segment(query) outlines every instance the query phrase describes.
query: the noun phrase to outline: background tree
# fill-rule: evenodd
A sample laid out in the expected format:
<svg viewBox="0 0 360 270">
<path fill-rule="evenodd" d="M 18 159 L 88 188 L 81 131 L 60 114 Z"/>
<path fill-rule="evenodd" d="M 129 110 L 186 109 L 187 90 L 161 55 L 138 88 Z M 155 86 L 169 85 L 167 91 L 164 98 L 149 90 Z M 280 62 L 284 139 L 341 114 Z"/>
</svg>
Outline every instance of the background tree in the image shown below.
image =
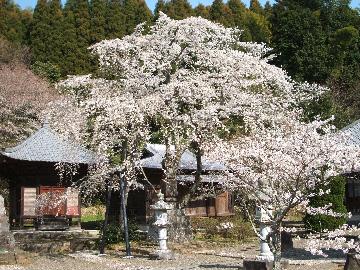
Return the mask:
<svg viewBox="0 0 360 270">
<path fill-rule="evenodd" d="M 194 14 L 195 16 L 199 16 L 206 19 L 209 19 L 209 8 L 203 5 L 203 4 L 199 4 L 195 7 L 194 12 Z"/>
<path fill-rule="evenodd" d="M 106 29 L 106 13 L 107 1 L 105 0 L 92 0 L 91 3 L 90 7 L 91 23 L 91 42 L 92 44 L 100 41 L 106 38 L 105 27 Z"/>
<path fill-rule="evenodd" d="M 255 13 L 262 15 L 264 15 L 264 10 L 259 1 L 257 0 L 250 0 L 249 10 Z"/>
<path fill-rule="evenodd" d="M 79 48 L 77 45 L 77 35 L 75 17 L 72 6 L 72 4 L 69 0 L 65 5 L 63 13 L 64 14 L 63 27 L 63 36 L 66 37 L 63 41 L 62 48 L 63 58 L 60 65 L 62 75 L 80 73 L 82 72 L 82 70 L 77 63 L 78 52 Z"/>
<path fill-rule="evenodd" d="M 134 30 L 137 25 L 144 22 L 150 22 L 152 18 L 152 14 L 150 10 L 147 6 L 144 0 L 125 0 L 124 3 L 124 11 L 126 19 L 126 34 L 131 34 Z"/>
<path fill-rule="evenodd" d="M 272 41 L 271 45 L 277 55 L 274 63 L 285 68 L 294 79 L 301 81 L 318 82 L 324 83 L 328 77 L 329 73 L 329 47 L 327 43 L 327 37 L 323 30 L 318 13 L 306 6 L 302 6 L 296 1 L 287 0 L 276 3 L 273 8 L 273 14 L 271 18 L 272 30 Z"/>
<path fill-rule="evenodd" d="M 124 36 L 126 32 L 126 18 L 121 4 L 119 0 L 109 0 L 107 7 L 106 18 L 106 38 L 120 38 Z"/>
<path fill-rule="evenodd" d="M 11 1 L 7 0 L 0 0 L 0 36 L 12 42 L 23 44 L 28 44 L 29 40 L 28 33 L 30 28 L 31 18 L 32 18 L 31 13 L 27 10 L 22 10 L 15 4 Z"/>
<path fill-rule="evenodd" d="M 154 19 L 156 20 L 159 16 L 159 12 L 162 11 L 160 12 L 165 12 L 165 5 L 166 5 L 164 0 L 158 0 L 155 6 L 154 13 Z"/>
<path fill-rule="evenodd" d="M 211 6 L 210 7 L 209 17 L 211 21 L 215 22 L 220 23 L 225 26 L 230 26 L 232 23 L 232 19 L 231 12 L 230 8 L 226 5 L 224 4 L 222 0 L 214 0 Z"/>
<path fill-rule="evenodd" d="M 189 17 L 193 15 L 193 12 L 191 4 L 186 0 L 169 0 L 171 1 L 165 2 L 165 8 L 163 12 L 169 16 L 171 18 L 179 20 L 182 19 Z"/>
<path fill-rule="evenodd" d="M 64 41 L 63 30 L 63 17 L 61 4 L 61 0 L 52 0 L 48 3 L 49 7 L 49 25 L 51 30 L 48 34 L 47 57 L 46 61 L 54 65 L 59 66 L 61 65 L 61 61 L 63 60 L 62 45 Z"/>
<path fill-rule="evenodd" d="M 48 44 L 49 46 L 49 33 L 51 32 L 50 19 L 49 20 L 50 14 L 49 7 L 46 0 L 38 0 L 34 10 L 32 23 L 30 36 L 31 42 L 30 40 L 32 54 L 34 61 L 46 62 L 48 57 L 49 51 Z"/>
</svg>

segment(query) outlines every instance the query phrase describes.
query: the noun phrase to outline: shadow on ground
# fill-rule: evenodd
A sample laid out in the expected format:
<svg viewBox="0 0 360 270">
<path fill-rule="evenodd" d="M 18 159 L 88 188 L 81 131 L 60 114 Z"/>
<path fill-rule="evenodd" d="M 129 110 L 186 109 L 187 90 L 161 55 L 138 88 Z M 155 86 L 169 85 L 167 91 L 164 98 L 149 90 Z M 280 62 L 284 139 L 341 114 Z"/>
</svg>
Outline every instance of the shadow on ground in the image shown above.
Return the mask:
<svg viewBox="0 0 360 270">
<path fill-rule="evenodd" d="M 326 259 L 345 259 L 345 256 L 343 252 L 339 250 L 329 249 L 331 250 L 325 250 L 324 253 L 328 256 L 326 257 L 318 255 L 314 255 L 307 251 L 302 248 L 293 248 L 288 250 L 287 250 L 282 253 L 282 256 L 287 259 L 298 260 L 305 260 Z"/>
<path fill-rule="evenodd" d="M 216 264 L 206 264 L 208 265 L 203 264 L 198 266 L 201 268 L 208 269 L 234 269 L 243 270 L 243 267 L 241 267 L 238 265 L 232 265 Z"/>
</svg>

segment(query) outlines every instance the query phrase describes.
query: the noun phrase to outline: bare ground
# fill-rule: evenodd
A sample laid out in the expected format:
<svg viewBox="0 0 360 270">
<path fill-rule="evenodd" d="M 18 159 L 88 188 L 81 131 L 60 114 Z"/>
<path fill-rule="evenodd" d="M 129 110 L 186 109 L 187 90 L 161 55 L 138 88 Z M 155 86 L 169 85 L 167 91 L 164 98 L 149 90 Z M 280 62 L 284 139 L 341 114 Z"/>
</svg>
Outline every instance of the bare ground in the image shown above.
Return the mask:
<svg viewBox="0 0 360 270">
<path fill-rule="evenodd" d="M 149 254 L 156 249 L 156 247 L 145 243 L 133 245 L 133 253 L 134 257 L 130 259 L 124 258 L 124 251 L 121 246 L 120 248 L 108 251 L 108 255 L 104 256 L 100 256 L 93 252 L 89 251 L 63 255 L 46 255 L 27 253 L 18 265 L 0 266 L 0 270 L 20 269 L 23 270 L 58 270 L 62 269 L 77 270 L 155 270 L 163 269 L 170 270 L 188 270 L 192 269 L 201 270 L 212 270 L 223 269 L 227 270 L 242 269 L 244 258 L 254 258 L 258 252 L 258 246 L 256 241 L 244 244 L 226 244 L 215 242 L 197 242 L 184 245 L 174 245 L 170 247 L 176 252 L 176 259 L 167 261 L 149 260 Z M 343 254 L 333 251 L 330 253 L 328 258 L 317 257 L 313 256 L 302 249 L 302 241 L 295 240 L 293 249 L 285 252 L 283 257 L 291 263 L 287 269 L 292 270 L 298 269 L 305 270 L 338 270 L 342 269 L 346 258 Z"/>
</svg>

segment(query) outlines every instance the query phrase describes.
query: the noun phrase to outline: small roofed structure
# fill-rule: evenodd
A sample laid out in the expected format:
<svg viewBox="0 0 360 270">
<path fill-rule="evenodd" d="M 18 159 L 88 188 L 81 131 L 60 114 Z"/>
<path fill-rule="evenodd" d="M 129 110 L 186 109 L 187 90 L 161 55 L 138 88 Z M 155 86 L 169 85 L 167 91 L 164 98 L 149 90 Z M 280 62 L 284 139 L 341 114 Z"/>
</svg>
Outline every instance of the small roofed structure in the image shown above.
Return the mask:
<svg viewBox="0 0 360 270">
<path fill-rule="evenodd" d="M 212 162 L 206 159 L 206 157 L 202 157 L 202 174 L 201 178 L 202 186 L 211 187 L 215 190 L 218 190 L 216 196 L 209 196 L 205 198 L 192 200 L 186 207 L 186 215 L 191 216 L 213 217 L 233 215 L 233 197 L 231 193 L 221 191 L 221 183 L 227 179 L 223 172 L 227 168 L 219 162 Z M 165 175 L 164 174 L 162 165 L 165 155 L 166 150 L 165 145 L 159 144 L 147 144 L 145 147 L 143 157 L 141 160 L 141 165 L 149 182 L 158 189 L 161 189 Z M 136 190 L 129 193 L 127 208 L 130 216 L 147 223 L 151 218 L 153 214 L 150 205 L 154 204 L 156 200 L 156 194 L 152 187 L 144 183 L 144 190 Z M 197 166 L 196 155 L 187 149 L 183 154 L 180 161 L 177 178 L 178 186 L 178 198 L 182 197 L 188 190 L 190 186 L 195 180 L 195 174 Z"/>
<path fill-rule="evenodd" d="M 354 215 L 360 215 L 360 171 L 354 171 L 345 175 L 346 177 L 346 196 L 345 203 L 348 211 L 349 211 Z M 346 131 L 349 135 L 348 143 L 360 146 L 360 119 L 342 129 L 342 131 Z"/>
<path fill-rule="evenodd" d="M 60 135 L 50 128 L 47 122 L 32 135 L 17 146 L 6 149 L 0 153 L 0 174 L 9 179 L 10 193 L 10 219 L 12 227 L 23 227 L 24 223 L 31 222 L 40 229 L 66 229 L 72 218 L 80 218 L 81 214 L 80 207 L 80 197 L 79 192 L 71 187 L 72 181 L 79 179 L 86 174 L 87 166 L 96 162 L 95 155 L 90 151 L 83 147 L 61 137 Z M 57 163 L 78 164 L 79 166 L 78 174 L 72 179 L 61 179 L 55 167 Z M 48 205 L 45 201 L 41 207 L 38 200 L 48 198 Z"/>
</svg>

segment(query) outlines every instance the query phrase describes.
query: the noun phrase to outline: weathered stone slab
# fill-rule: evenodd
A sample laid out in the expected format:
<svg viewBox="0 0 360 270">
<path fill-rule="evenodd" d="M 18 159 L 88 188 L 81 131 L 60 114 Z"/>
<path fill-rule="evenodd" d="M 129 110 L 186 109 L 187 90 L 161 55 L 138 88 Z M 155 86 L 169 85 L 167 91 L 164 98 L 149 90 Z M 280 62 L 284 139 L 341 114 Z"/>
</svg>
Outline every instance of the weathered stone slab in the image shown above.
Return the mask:
<svg viewBox="0 0 360 270">
<path fill-rule="evenodd" d="M 344 270 L 359 270 L 360 268 L 360 257 L 357 255 L 353 253 L 348 253 L 347 256 L 346 262 L 344 268 Z"/>
<path fill-rule="evenodd" d="M 244 260 L 243 267 L 244 265 L 243 270 L 272 270 L 273 268 L 273 263 L 272 261 L 268 261 L 250 260 Z M 287 260 L 282 260 L 281 263 L 281 269 L 288 269 L 289 267 L 289 261 Z"/>
<path fill-rule="evenodd" d="M 292 249 L 293 249 L 293 242 L 291 233 L 283 231 L 281 233 L 281 251 L 286 251 Z"/>
<path fill-rule="evenodd" d="M 253 260 L 244 260 L 243 265 L 244 266 L 243 269 L 246 270 L 272 270 L 273 268 L 273 262 L 269 262 Z"/>
</svg>

